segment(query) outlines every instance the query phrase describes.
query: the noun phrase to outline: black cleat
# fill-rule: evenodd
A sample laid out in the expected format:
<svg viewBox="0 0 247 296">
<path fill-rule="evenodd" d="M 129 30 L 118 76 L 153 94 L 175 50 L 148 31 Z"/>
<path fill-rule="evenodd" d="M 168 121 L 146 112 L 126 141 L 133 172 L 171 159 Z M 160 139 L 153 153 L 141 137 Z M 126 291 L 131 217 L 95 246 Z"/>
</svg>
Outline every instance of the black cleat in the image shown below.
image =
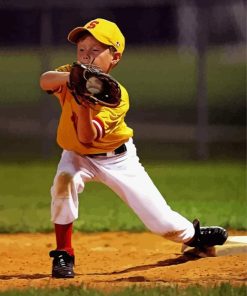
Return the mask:
<svg viewBox="0 0 247 296">
<path fill-rule="evenodd" d="M 69 255 L 66 251 L 54 250 L 49 253 L 50 257 L 55 258 L 53 259 L 52 270 L 52 277 L 57 278 L 72 278 L 74 277 L 74 273 L 73 269 L 74 265 L 74 256 Z"/>
<path fill-rule="evenodd" d="M 227 231 L 223 228 L 218 226 L 202 227 L 200 227 L 200 223 L 198 219 L 194 219 L 193 224 L 195 229 L 195 233 L 194 237 L 190 242 L 186 243 L 186 245 L 200 249 L 202 249 L 215 246 L 216 245 L 223 245 L 227 239 L 228 235 Z"/>
</svg>

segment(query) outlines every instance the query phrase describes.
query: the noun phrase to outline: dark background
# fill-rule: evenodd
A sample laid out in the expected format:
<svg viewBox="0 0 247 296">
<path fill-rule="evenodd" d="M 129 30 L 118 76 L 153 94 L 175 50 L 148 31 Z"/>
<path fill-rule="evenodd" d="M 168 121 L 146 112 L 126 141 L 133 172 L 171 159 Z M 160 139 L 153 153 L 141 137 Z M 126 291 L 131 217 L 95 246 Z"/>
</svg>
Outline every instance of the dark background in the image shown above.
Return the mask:
<svg viewBox="0 0 247 296">
<path fill-rule="evenodd" d="M 116 0 L 115 6 L 111 6 L 111 1 L 103 1 L 105 8 L 99 5 L 100 1 L 95 1 L 95 9 L 83 7 L 80 9 L 72 6 L 75 1 L 69 1 L 71 4 L 68 8 L 64 0 L 64 7 L 58 7 L 56 1 L 50 0 L 47 9 L 51 15 L 52 21 L 52 45 L 64 45 L 66 36 L 65 32 L 69 32 L 73 28 L 84 24 L 93 18 L 101 17 L 118 23 L 124 35 L 128 37 L 128 44 L 132 45 L 153 44 L 178 44 L 178 34 L 177 15 L 179 2 L 175 1 L 151 2 L 147 7 L 140 1 L 138 6 L 133 4 L 124 6 L 120 2 L 119 7 Z M 40 7 L 40 4 L 35 1 L 26 1 L 32 3 L 24 5 L 25 0 L 18 5 L 11 4 L 7 1 L 2 1 L 2 6 L 0 12 L 0 18 L 1 22 L 0 31 L 0 44 L 3 46 L 27 46 L 41 45 L 41 26 L 42 14 L 45 9 L 45 5 Z M 217 17 L 210 19 L 209 26 L 209 40 L 210 44 L 226 44 L 230 42 L 237 42 L 241 37 L 234 25 L 234 21 L 226 15 L 222 17 L 222 23 L 220 29 L 217 24 Z M 215 1 L 214 5 L 209 5 L 210 13 L 215 13 L 215 7 L 221 8 L 222 5 L 231 5 L 232 1 Z M 62 6 L 63 1 L 60 1 L 60 6 Z M 221 13 L 224 13 L 224 9 Z"/>
</svg>

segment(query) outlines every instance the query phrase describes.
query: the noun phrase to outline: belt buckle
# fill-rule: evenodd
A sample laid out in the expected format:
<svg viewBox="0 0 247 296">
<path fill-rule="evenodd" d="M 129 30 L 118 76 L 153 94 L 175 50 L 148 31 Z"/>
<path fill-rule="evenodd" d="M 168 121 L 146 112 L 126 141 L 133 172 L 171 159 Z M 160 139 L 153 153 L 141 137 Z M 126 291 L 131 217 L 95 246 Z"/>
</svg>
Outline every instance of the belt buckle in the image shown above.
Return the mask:
<svg viewBox="0 0 247 296">
<path fill-rule="evenodd" d="M 106 155 L 108 157 L 115 156 L 115 151 L 110 151 L 112 152 L 107 152 Z"/>
</svg>

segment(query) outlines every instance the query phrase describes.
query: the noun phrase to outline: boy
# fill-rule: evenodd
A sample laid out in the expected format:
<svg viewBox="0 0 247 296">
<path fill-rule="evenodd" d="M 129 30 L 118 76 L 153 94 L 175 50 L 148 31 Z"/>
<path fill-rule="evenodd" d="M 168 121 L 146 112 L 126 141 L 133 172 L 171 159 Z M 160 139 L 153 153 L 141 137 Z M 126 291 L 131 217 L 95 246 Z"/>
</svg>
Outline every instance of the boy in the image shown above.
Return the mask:
<svg viewBox="0 0 247 296">
<path fill-rule="evenodd" d="M 133 133 L 132 129 L 127 126 L 124 119 L 129 107 L 129 101 L 128 94 L 125 88 L 119 84 L 121 92 L 121 101 L 119 106 L 115 108 L 105 107 L 84 102 L 82 105 L 77 104 L 71 93 L 69 86 L 70 65 L 65 65 L 54 71 L 49 71 L 41 75 L 40 85 L 43 90 L 53 93 L 58 98 L 62 110 L 57 132 L 57 141 L 63 151 L 51 191 L 52 198 L 51 209 L 51 219 L 54 224 L 56 237 L 57 249 L 50 252 L 50 257 L 54 258 L 52 268 L 52 276 L 58 278 L 67 278 L 74 277 L 74 252 L 71 241 L 73 221 L 78 218 L 78 194 L 82 192 L 86 182 L 95 181 L 104 183 L 116 193 L 139 217 L 148 229 L 155 233 L 163 236 L 168 239 L 201 249 L 219 244 L 223 244 L 227 238 L 227 231 L 220 227 L 208 227 L 200 228 L 199 221 L 195 219 L 194 224 L 171 209 L 155 186 L 139 161 L 132 139 Z M 89 22 L 82 27 L 75 28 L 68 34 L 68 40 L 77 46 L 77 61 L 83 64 L 91 64 L 100 68 L 103 72 L 108 73 L 117 65 L 121 58 L 125 47 L 125 39 L 116 24 L 99 18 Z"/>
</svg>

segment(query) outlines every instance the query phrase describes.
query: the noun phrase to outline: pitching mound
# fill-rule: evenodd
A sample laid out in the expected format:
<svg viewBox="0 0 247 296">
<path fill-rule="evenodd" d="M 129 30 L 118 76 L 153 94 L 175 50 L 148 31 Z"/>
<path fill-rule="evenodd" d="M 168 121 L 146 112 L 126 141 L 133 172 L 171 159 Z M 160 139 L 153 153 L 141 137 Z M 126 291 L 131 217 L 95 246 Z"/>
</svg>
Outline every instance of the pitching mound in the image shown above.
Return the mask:
<svg viewBox="0 0 247 296">
<path fill-rule="evenodd" d="M 48 255 L 49 251 L 55 247 L 55 239 L 53 234 L 26 234 L 0 235 L 0 290 L 4 290 L 16 288 L 20 289 L 32 287 L 55 287 L 73 285 L 84 285 L 88 287 L 107 290 L 134 285 L 139 285 L 147 287 L 162 285 L 166 286 L 177 285 L 184 287 L 189 285 L 198 284 L 212 286 L 225 282 L 236 286 L 246 284 L 247 272 L 247 252 L 242 252 L 230 254 L 225 253 L 217 257 L 197 258 L 181 255 L 181 245 L 169 241 L 150 233 L 132 233 L 120 232 L 118 233 L 98 233 L 94 234 L 74 233 L 74 246 L 76 253 L 76 264 L 75 271 L 77 276 L 73 279 L 54 279 L 50 278 L 51 266 L 51 260 Z M 246 235 L 246 232 L 230 232 L 231 235 Z"/>
</svg>

